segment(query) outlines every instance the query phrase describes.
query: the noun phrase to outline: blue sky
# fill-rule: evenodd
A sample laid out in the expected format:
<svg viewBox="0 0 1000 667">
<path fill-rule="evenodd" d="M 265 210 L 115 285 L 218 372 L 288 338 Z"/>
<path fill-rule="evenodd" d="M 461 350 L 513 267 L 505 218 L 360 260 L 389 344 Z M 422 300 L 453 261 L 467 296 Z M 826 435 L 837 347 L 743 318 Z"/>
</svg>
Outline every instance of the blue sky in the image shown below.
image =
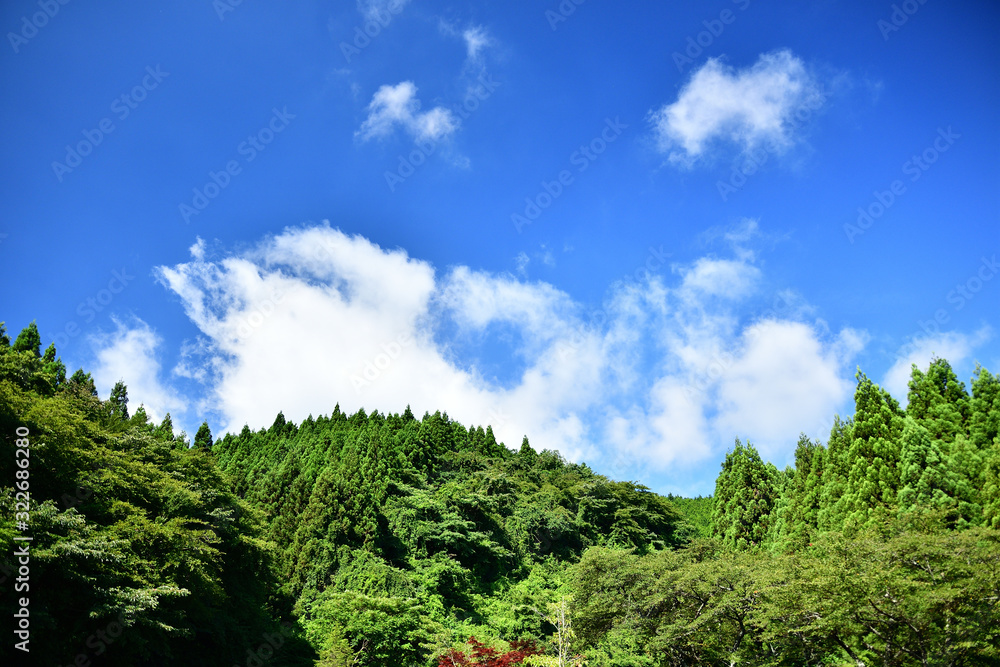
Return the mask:
<svg viewBox="0 0 1000 667">
<path fill-rule="evenodd" d="M 535 448 L 554 448 L 615 477 L 636 479 L 663 493 L 710 494 L 721 459 L 736 437 L 749 440 L 779 466 L 788 463 L 800 430 L 825 441 L 833 414 L 850 414 L 857 366 L 903 399 L 910 366 L 943 355 L 967 382 L 977 362 L 997 372 L 1000 251 L 999 8 L 992 2 L 764 2 L 749 0 L 690 3 L 349 1 L 91 3 L 19 0 L 3 3 L 0 118 L 7 158 L 0 169 L 2 318 L 15 333 L 34 318 L 69 367 L 93 371 L 103 397 L 123 377 L 132 401 L 192 432 L 206 416 L 215 431 L 269 425 L 279 408 L 292 419 L 343 409 L 443 411 L 466 424 L 491 424 L 511 447 L 527 432 Z"/>
</svg>

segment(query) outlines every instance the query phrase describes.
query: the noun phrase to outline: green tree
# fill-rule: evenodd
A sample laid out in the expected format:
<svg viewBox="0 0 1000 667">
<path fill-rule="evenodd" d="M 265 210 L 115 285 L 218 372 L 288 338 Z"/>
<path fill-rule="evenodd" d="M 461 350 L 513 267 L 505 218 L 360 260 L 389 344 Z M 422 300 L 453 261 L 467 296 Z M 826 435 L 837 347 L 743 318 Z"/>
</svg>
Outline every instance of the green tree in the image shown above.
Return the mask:
<svg viewBox="0 0 1000 667">
<path fill-rule="evenodd" d="M 127 388 L 123 380 L 119 380 L 114 386 L 111 392 L 108 402 L 112 416 L 117 418 L 122 421 L 127 421 L 129 417 L 127 406 L 128 404 L 128 397 Z"/>
<path fill-rule="evenodd" d="M 749 442 L 744 446 L 737 437 L 734 449 L 727 454 L 716 482 L 712 523 L 713 535 L 729 548 L 744 549 L 762 545 L 766 538 L 773 520 L 772 512 L 778 499 L 778 472 L 772 464 L 764 463 L 756 450 Z"/>
<path fill-rule="evenodd" d="M 30 324 L 21 331 L 14 342 L 12 349 L 16 352 L 31 352 L 36 357 L 41 357 L 41 338 L 35 321 L 33 320 Z"/>
<path fill-rule="evenodd" d="M 194 447 L 207 451 L 211 451 L 213 444 L 213 438 L 207 421 L 203 421 L 196 433 L 193 444 Z"/>
<path fill-rule="evenodd" d="M 981 367 L 977 366 L 972 385 L 972 394 L 969 436 L 972 443 L 980 454 L 982 464 L 978 480 L 983 509 L 983 520 L 985 525 L 995 528 L 1000 528 L 1000 378 Z"/>
<path fill-rule="evenodd" d="M 98 393 L 95 385 L 90 373 L 85 373 L 82 368 L 74 372 L 70 378 L 68 384 L 74 390 L 93 397 L 97 397 Z"/>
<path fill-rule="evenodd" d="M 927 373 L 922 373 L 916 365 L 912 366 L 906 413 L 926 429 L 932 439 L 950 443 L 960 434 L 966 432 L 965 424 L 969 411 L 969 397 L 963 383 L 958 380 L 950 365 L 946 360 L 936 358 L 931 361 Z"/>
<path fill-rule="evenodd" d="M 847 456 L 849 468 L 843 494 L 837 503 L 842 506 L 845 527 L 854 528 L 881 525 L 896 513 L 899 473 L 898 468 L 904 415 L 897 401 L 858 370 L 858 384 L 855 394 L 856 411 L 854 418 L 853 438 Z"/>
<path fill-rule="evenodd" d="M 839 415 L 835 415 L 827 447 L 822 475 L 822 487 L 820 491 L 819 510 L 817 514 L 819 531 L 823 532 L 842 529 L 846 514 L 845 504 L 841 501 L 847 488 L 848 475 L 851 468 L 849 456 L 853 440 L 854 426 L 853 418 L 842 421 Z"/>
<path fill-rule="evenodd" d="M 52 377 L 54 388 L 63 385 L 66 381 L 66 368 L 61 359 L 56 357 L 56 349 L 54 343 L 51 343 L 43 355 L 43 366 L 44 372 Z"/>
<path fill-rule="evenodd" d="M 166 414 L 161 422 L 153 431 L 153 436 L 159 440 L 170 442 L 174 440 L 174 436 L 172 419 L 170 413 L 166 413 Z"/>
<path fill-rule="evenodd" d="M 978 522 L 982 509 L 974 502 L 975 494 L 963 472 L 957 469 L 948 453 L 949 445 L 941 440 L 933 439 L 927 428 L 907 416 L 902 435 L 902 447 L 900 463 L 900 487 L 898 495 L 898 511 L 901 518 L 932 514 L 941 517 L 950 527 L 965 527 L 970 521 Z M 961 446 L 965 437 L 960 435 L 958 440 L 951 446 Z"/>
<path fill-rule="evenodd" d="M 800 434 L 795 453 L 795 472 L 790 478 L 783 497 L 784 502 L 779 517 L 775 542 L 775 547 L 782 550 L 792 551 L 805 547 L 819 528 L 819 516 L 826 450 L 818 441 L 812 441 L 804 434 Z"/>
</svg>

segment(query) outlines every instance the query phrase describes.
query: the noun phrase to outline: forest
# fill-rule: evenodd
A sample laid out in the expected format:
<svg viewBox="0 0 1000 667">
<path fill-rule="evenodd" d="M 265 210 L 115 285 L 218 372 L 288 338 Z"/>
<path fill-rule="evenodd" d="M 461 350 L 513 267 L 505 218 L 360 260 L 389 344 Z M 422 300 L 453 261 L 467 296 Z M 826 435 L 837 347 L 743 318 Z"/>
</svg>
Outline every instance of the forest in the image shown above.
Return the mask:
<svg viewBox="0 0 1000 667">
<path fill-rule="evenodd" d="M 713 497 L 693 499 L 659 495 L 635 481 L 614 480 L 523 439 L 515 450 L 497 441 L 489 425 L 463 425 L 444 414 L 343 412 L 331 396 L 331 412 L 294 423 L 279 413 L 269 428 L 214 436 L 207 421 L 192 436 L 176 431 L 169 414 L 155 422 L 119 382 L 106 400 L 99 397 L 91 375 L 81 369 L 69 374 L 53 344 L 44 349 L 34 322 L 12 339 L 0 323 L 0 593 L 9 612 L 0 664 L 173 666 L 502 667 L 517 665 L 616 667 L 836 665 L 1000 665 L 1000 378 L 978 366 L 968 388 L 944 358 L 912 371 L 905 406 L 858 370 L 854 415 L 836 418 L 826 442 L 799 437 L 794 466 L 782 470 L 762 459 L 752 443 L 736 439 L 721 465 Z"/>
</svg>

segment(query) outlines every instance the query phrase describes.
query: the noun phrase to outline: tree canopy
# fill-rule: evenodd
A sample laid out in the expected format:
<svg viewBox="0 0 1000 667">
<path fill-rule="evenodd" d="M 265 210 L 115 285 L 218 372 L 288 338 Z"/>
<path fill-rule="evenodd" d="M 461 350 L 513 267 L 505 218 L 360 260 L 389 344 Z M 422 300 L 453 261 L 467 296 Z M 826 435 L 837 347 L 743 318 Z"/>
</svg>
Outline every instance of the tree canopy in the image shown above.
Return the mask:
<svg viewBox="0 0 1000 667">
<path fill-rule="evenodd" d="M 490 426 L 460 424 L 443 413 L 340 411 L 295 422 L 278 413 L 269 427 L 213 435 L 206 419 L 190 443 L 168 414 L 152 416 L 141 403 L 130 416 L 128 388 L 119 381 L 102 401 L 90 375 L 81 369 L 68 376 L 53 344 L 43 351 L 34 322 L 12 342 L 0 322 L 0 542 L 0 596 L 15 607 L 15 537 L 30 531 L 31 659 L 39 664 L 182 665 L 295 665 L 405 667 L 544 665 L 609 667 L 705 665 L 1000 665 L 1000 380 L 979 366 L 967 391 L 945 360 L 935 359 L 924 372 L 914 366 L 905 407 L 859 371 L 853 416 L 835 419 L 826 443 L 800 435 L 793 466 L 781 471 L 740 438 L 725 455 L 712 498 L 662 496 L 635 482 L 613 480 L 524 439 L 516 451 L 497 441 Z M 15 452 L 30 440 L 30 499 L 10 482 L 29 478 Z M 15 650 L 9 641 L 0 648 L 0 662 L 13 665 Z M 18 517 L 25 506 L 31 518 L 26 527 Z"/>
</svg>

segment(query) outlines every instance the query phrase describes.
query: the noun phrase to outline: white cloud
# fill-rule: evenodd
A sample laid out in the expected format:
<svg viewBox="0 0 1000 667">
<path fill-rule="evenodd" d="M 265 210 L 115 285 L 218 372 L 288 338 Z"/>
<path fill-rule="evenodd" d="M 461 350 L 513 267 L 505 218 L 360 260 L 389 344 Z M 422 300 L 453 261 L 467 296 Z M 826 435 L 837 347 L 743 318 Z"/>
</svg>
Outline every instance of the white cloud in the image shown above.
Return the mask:
<svg viewBox="0 0 1000 667">
<path fill-rule="evenodd" d="M 190 253 L 195 259 L 200 260 L 204 259 L 205 249 L 205 244 L 204 240 L 197 236 L 195 243 L 188 249 Z"/>
<path fill-rule="evenodd" d="M 851 394 L 854 357 L 865 338 L 849 329 L 830 335 L 820 321 L 747 317 L 748 303 L 760 298 L 761 271 L 746 252 L 735 258 L 700 258 L 676 268 L 674 285 L 655 277 L 616 285 L 596 312 L 550 284 L 456 267 L 439 275 L 429 263 L 326 226 L 287 229 L 250 250 L 208 262 L 194 245 L 191 262 L 158 269 L 161 282 L 178 295 L 204 340 L 189 346 L 177 372 L 205 383 L 210 407 L 222 415 L 226 429 L 267 426 L 279 410 L 294 420 L 331 411 L 337 401 L 343 410 L 399 411 L 409 403 L 415 412 L 442 410 L 464 424 L 492 424 L 500 439 L 515 447 L 526 433 L 536 447 L 558 449 L 570 458 L 613 468 L 610 473 L 630 477 L 639 469 L 660 471 L 695 465 L 719 454 L 738 436 L 749 439 L 778 459 L 791 453 L 801 429 L 826 437 L 813 423 L 831 416 Z M 481 373 L 479 364 L 497 360 L 466 349 L 468 341 L 487 340 L 496 331 L 516 333 L 501 340 L 511 377 L 500 382 Z M 748 233 L 736 229 L 729 240 L 738 252 Z M 207 374 L 192 372 L 199 354 Z"/>
<path fill-rule="evenodd" d="M 478 62 L 481 58 L 483 49 L 493 44 L 493 40 L 483 26 L 474 26 L 463 30 L 462 36 L 466 44 L 467 52 L 467 58 L 469 62 Z"/>
<path fill-rule="evenodd" d="M 381 18 L 384 23 L 387 17 L 393 14 L 397 14 L 408 4 L 410 0 L 357 0 L 357 7 L 359 12 L 363 15 L 366 20 L 374 20 L 378 21 Z"/>
<path fill-rule="evenodd" d="M 945 359 L 954 367 L 970 357 L 976 348 L 992 339 L 992 329 L 985 325 L 971 335 L 958 332 L 947 332 L 913 339 L 899 350 L 895 362 L 887 372 L 881 384 L 895 398 L 904 404 L 907 402 L 908 386 L 913 364 L 925 371 L 934 357 Z"/>
<path fill-rule="evenodd" d="M 441 409 L 465 423 L 493 423 L 499 437 L 515 446 L 526 433 L 570 454 L 582 453 L 581 417 L 574 412 L 587 407 L 597 395 L 600 370 L 597 340 L 582 336 L 577 358 L 566 361 L 557 356 L 555 343 L 570 336 L 568 297 L 550 286 L 521 284 L 509 277 L 492 277 L 461 267 L 438 279 L 429 264 L 326 227 L 290 230 L 261 244 L 256 250 L 211 264 L 199 260 L 158 270 L 161 281 L 182 298 L 188 316 L 213 343 L 205 362 L 220 369 L 208 388 L 228 428 L 239 429 L 244 422 L 259 427 L 281 409 L 292 419 L 329 412 L 337 401 L 346 410 L 375 409 L 399 411 L 409 402 L 416 413 Z M 517 385 L 509 389 L 493 386 L 451 360 L 447 346 L 435 341 L 435 318 L 448 317 L 465 329 L 484 329 L 497 322 L 511 323 L 524 331 L 525 338 L 535 341 L 535 349 Z"/>
<path fill-rule="evenodd" d="M 832 420 L 831 406 L 838 406 L 851 396 L 855 384 L 844 372 L 843 358 L 851 358 L 858 352 L 861 339 L 855 332 L 846 331 L 838 342 L 824 344 L 815 328 L 801 322 L 766 320 L 743 331 L 741 348 L 729 367 L 725 368 L 718 384 L 717 395 L 718 415 L 716 428 L 721 436 L 730 433 L 750 434 L 763 457 L 777 458 L 788 451 L 789 444 L 794 443 L 800 431 L 811 431 Z"/>
<path fill-rule="evenodd" d="M 160 381 L 161 366 L 156 357 L 157 349 L 163 342 L 146 323 L 136 318 L 130 325 L 113 318 L 117 330 L 108 334 L 97 334 L 90 339 L 97 361 L 93 374 L 96 387 L 103 396 L 108 396 L 115 383 L 123 379 L 128 389 L 130 402 L 129 409 L 132 414 L 141 403 L 153 420 L 160 421 L 168 411 L 175 417 L 184 413 L 187 407 L 185 400 L 174 390 Z"/>
<path fill-rule="evenodd" d="M 461 38 L 466 48 L 466 54 L 465 69 L 468 70 L 476 66 L 482 66 L 484 59 L 484 53 L 487 48 L 496 45 L 496 41 L 485 27 L 480 25 L 471 25 L 463 29 L 454 24 L 442 19 L 439 23 L 439 29 L 442 34 L 452 37 Z"/>
<path fill-rule="evenodd" d="M 724 260 L 709 258 L 700 258 L 690 267 L 683 270 L 683 281 L 681 290 L 685 297 L 693 301 L 700 300 L 705 297 L 712 296 L 728 299 L 739 299 L 756 290 L 760 275 L 759 269 L 742 260 Z"/>
<path fill-rule="evenodd" d="M 749 151 L 765 143 L 777 152 L 787 149 L 795 140 L 792 130 L 795 114 L 804 109 L 814 111 L 822 104 L 823 98 L 816 81 L 808 72 L 803 62 L 789 51 L 784 50 L 761 55 L 757 62 L 747 69 L 739 70 L 726 66 L 718 59 L 710 59 L 694 73 L 681 90 L 677 100 L 650 114 L 660 151 L 667 153 L 672 163 L 690 166 L 716 141 L 731 142 L 744 151 Z"/>
<path fill-rule="evenodd" d="M 530 263 L 530 257 L 522 250 L 515 258 L 515 264 L 518 275 L 525 276 L 527 273 L 527 268 Z"/>
<path fill-rule="evenodd" d="M 440 141 L 458 130 L 459 121 L 450 110 L 439 106 L 428 111 L 420 112 L 421 104 L 416 98 L 417 87 L 411 82 L 405 81 L 394 86 L 384 85 L 379 88 L 368 107 L 368 116 L 354 135 L 363 141 L 386 137 L 393 133 L 397 127 L 402 127 L 417 141 Z"/>
</svg>

